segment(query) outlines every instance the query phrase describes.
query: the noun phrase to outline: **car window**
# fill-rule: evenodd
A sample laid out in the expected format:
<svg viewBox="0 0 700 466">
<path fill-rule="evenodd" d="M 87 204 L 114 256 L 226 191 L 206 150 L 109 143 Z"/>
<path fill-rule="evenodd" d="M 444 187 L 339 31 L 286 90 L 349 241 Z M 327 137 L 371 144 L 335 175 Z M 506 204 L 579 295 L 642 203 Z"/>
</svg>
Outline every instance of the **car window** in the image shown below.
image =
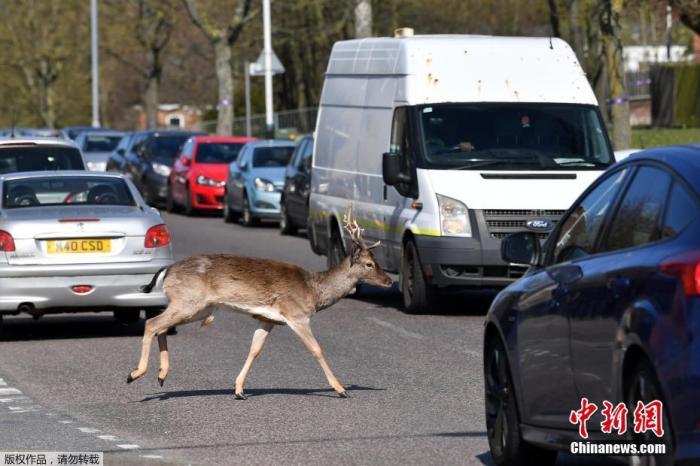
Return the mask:
<svg viewBox="0 0 700 466">
<path fill-rule="evenodd" d="M 301 163 L 302 157 L 301 155 L 307 143 L 307 139 L 304 139 L 299 142 L 292 156 L 291 165 L 298 169 L 301 167 Z"/>
<path fill-rule="evenodd" d="M 84 138 L 82 147 L 84 152 L 110 152 L 116 148 L 122 138 L 122 135 L 100 135 L 86 134 Z"/>
<path fill-rule="evenodd" d="M 294 146 L 278 146 L 276 147 L 259 147 L 254 150 L 253 159 L 253 166 L 258 168 L 273 167 L 282 167 L 286 166 L 294 150 Z"/>
<path fill-rule="evenodd" d="M 192 156 L 193 151 L 194 147 L 194 143 L 192 139 L 189 139 L 184 145 L 182 149 L 182 155 L 187 156 L 185 157 L 191 158 Z"/>
<path fill-rule="evenodd" d="M 0 147 L 0 173 L 11 173 L 23 171 L 66 170 L 83 170 L 85 169 L 82 157 L 78 149 L 73 147 L 59 147 L 44 145 L 29 145 L 26 146 Z"/>
<path fill-rule="evenodd" d="M 196 162 L 205 164 L 210 163 L 217 164 L 226 163 L 230 163 L 235 160 L 244 144 L 240 143 L 224 143 L 217 142 L 213 143 L 199 143 L 197 147 L 196 158 Z"/>
<path fill-rule="evenodd" d="M 551 262 L 558 263 L 576 259 L 593 253 L 595 242 L 606 215 L 610 208 L 625 179 L 628 169 L 624 169 L 609 176 L 599 183 L 573 210 L 563 222 L 554 246 Z"/>
<path fill-rule="evenodd" d="M 644 166 L 637 171 L 614 216 L 607 236 L 602 246 L 602 251 L 610 251 L 638 246 L 651 242 L 659 240 L 661 236 L 660 218 L 671 182 L 671 176 L 660 169 L 654 167 Z"/>
<path fill-rule="evenodd" d="M 148 155 L 152 158 L 174 160 L 179 153 L 182 146 L 190 136 L 184 135 L 182 136 L 161 136 L 150 139 L 149 147 L 150 151 Z"/>
<path fill-rule="evenodd" d="M 313 151 L 313 139 L 309 138 L 308 140 L 307 138 L 307 143 L 303 150 L 302 156 L 302 160 L 304 160 L 312 157 Z"/>
<path fill-rule="evenodd" d="M 80 177 L 54 177 L 11 180 L 5 182 L 3 186 L 3 207 L 8 209 L 37 206 L 76 205 L 115 205 L 134 206 L 135 202 L 125 181 L 119 178 L 89 177 L 82 176 Z"/>
<path fill-rule="evenodd" d="M 700 215 L 700 209 L 696 200 L 683 186 L 676 182 L 673 186 L 666 211 L 666 216 L 662 236 L 664 238 L 672 237 L 679 233 L 686 226 Z"/>
</svg>

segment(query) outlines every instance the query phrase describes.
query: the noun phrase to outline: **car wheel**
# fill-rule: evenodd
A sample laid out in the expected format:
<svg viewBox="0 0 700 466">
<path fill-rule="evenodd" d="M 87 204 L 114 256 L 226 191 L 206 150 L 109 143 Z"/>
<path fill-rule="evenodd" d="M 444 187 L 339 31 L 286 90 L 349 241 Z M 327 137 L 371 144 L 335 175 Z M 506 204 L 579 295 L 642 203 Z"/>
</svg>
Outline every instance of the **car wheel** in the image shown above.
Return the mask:
<svg viewBox="0 0 700 466">
<path fill-rule="evenodd" d="M 177 206 L 172 194 L 172 188 L 168 189 L 168 194 L 166 204 L 166 210 L 171 213 L 173 213 L 177 211 Z"/>
<path fill-rule="evenodd" d="M 631 436 L 631 441 L 636 444 L 646 444 L 661 443 L 665 444 L 666 455 L 659 455 L 629 456 L 629 464 L 636 466 L 670 466 L 674 464 L 673 439 L 669 414 L 669 406 L 664 402 L 654 370 L 649 361 L 642 359 L 630 372 L 630 376 L 625 385 L 627 387 L 625 401 L 628 409 L 629 423 L 628 431 Z M 638 434 L 634 433 L 632 426 L 634 425 L 634 413 L 638 400 L 646 404 L 655 400 L 660 400 L 664 404 L 662 409 L 664 434 L 662 438 L 658 438 L 653 432 L 649 431 Z"/>
<path fill-rule="evenodd" d="M 327 255 L 327 266 L 329 269 L 335 267 L 341 263 L 346 256 L 344 248 L 340 234 L 337 228 L 333 228 L 330 241 L 329 249 Z"/>
<path fill-rule="evenodd" d="M 253 214 L 250 209 L 248 197 L 247 195 L 244 195 L 243 202 L 243 207 L 242 224 L 247 227 L 251 227 L 257 225 L 259 221 Z"/>
<path fill-rule="evenodd" d="M 404 247 L 400 272 L 400 285 L 404 306 L 406 312 L 412 314 L 428 311 L 434 307 L 437 296 L 437 291 L 434 286 L 428 283 L 425 278 L 417 249 L 413 241 L 408 241 Z"/>
<path fill-rule="evenodd" d="M 556 461 L 557 451 L 544 449 L 525 442 L 521 437 L 516 402 L 515 387 L 513 386 L 504 346 L 498 337 L 492 337 L 487 344 L 484 359 L 485 405 L 487 436 L 492 459 L 499 466 L 552 465 Z"/>
<path fill-rule="evenodd" d="M 224 199 L 223 216 L 224 222 L 228 223 L 232 223 L 238 221 L 240 214 L 232 209 L 228 201 L 227 195 Z"/>
<path fill-rule="evenodd" d="M 281 235 L 293 235 L 297 233 L 297 229 L 288 217 L 287 210 L 283 199 L 280 205 L 280 220 L 279 224 Z"/>
<path fill-rule="evenodd" d="M 138 322 L 140 315 L 140 309 L 120 309 L 113 312 L 114 317 L 118 322 L 126 324 L 132 324 Z"/>
<path fill-rule="evenodd" d="M 185 215 L 190 216 L 192 216 L 194 212 L 194 209 L 192 205 L 192 195 L 190 190 L 188 186 L 187 185 L 185 192 L 185 200 L 184 211 Z"/>
</svg>

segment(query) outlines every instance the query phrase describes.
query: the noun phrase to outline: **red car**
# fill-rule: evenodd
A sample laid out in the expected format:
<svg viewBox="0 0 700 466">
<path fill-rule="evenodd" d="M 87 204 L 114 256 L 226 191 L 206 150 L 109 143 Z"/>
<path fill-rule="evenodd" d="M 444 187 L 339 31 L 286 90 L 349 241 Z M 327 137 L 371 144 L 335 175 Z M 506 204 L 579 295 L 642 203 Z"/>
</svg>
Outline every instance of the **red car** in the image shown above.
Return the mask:
<svg viewBox="0 0 700 466">
<path fill-rule="evenodd" d="M 182 147 L 181 154 L 175 161 L 168 180 L 168 187 L 167 210 L 171 212 L 181 209 L 189 216 L 196 210 L 223 210 L 225 183 L 229 164 L 235 161 L 241 148 L 247 143 L 256 139 L 243 137 L 209 136 L 196 136 L 189 139 Z"/>
</svg>

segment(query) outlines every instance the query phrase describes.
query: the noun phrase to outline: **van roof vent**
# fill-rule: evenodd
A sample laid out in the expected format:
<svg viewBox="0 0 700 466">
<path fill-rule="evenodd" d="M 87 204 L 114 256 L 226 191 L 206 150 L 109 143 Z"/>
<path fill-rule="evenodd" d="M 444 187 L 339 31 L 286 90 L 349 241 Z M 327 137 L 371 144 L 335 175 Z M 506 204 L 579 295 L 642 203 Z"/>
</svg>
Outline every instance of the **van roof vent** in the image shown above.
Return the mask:
<svg viewBox="0 0 700 466">
<path fill-rule="evenodd" d="M 410 37 L 414 36 L 414 29 L 409 27 L 405 27 L 401 28 L 395 29 L 394 33 L 394 37 L 397 38 Z"/>
</svg>

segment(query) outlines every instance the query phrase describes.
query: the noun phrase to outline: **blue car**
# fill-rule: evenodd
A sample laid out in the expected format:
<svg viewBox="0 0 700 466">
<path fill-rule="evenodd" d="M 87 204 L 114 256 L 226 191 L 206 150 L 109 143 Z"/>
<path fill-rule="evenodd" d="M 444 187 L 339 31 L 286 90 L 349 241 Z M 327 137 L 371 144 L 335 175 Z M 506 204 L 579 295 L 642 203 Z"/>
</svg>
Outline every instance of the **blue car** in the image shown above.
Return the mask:
<svg viewBox="0 0 700 466">
<path fill-rule="evenodd" d="M 534 232 L 517 232 L 504 240 L 501 253 L 506 262 L 531 265 L 524 277 L 499 293 L 486 316 L 484 343 L 485 408 L 488 441 L 494 461 L 497 465 L 553 464 L 559 450 L 581 451 L 581 442 L 600 443 L 653 444 L 655 455 L 632 454 L 632 464 L 700 464 L 700 146 L 674 146 L 640 152 L 611 167 L 579 197 L 541 246 Z M 604 402 L 623 407 L 628 428 L 604 432 Z M 662 409 L 655 412 L 658 430 L 633 429 L 654 400 L 660 400 Z M 598 408 L 584 424 L 579 416 L 586 401 Z M 587 439 L 578 429 L 587 423 Z"/>
<path fill-rule="evenodd" d="M 230 164 L 225 187 L 224 210 L 223 214 L 225 222 L 232 222 L 241 219 L 245 226 L 255 226 L 261 219 L 280 220 L 280 206 L 281 192 L 284 185 L 285 169 L 296 146 L 295 141 L 283 140 L 264 140 L 247 143 L 241 150 L 236 160 Z"/>
</svg>

